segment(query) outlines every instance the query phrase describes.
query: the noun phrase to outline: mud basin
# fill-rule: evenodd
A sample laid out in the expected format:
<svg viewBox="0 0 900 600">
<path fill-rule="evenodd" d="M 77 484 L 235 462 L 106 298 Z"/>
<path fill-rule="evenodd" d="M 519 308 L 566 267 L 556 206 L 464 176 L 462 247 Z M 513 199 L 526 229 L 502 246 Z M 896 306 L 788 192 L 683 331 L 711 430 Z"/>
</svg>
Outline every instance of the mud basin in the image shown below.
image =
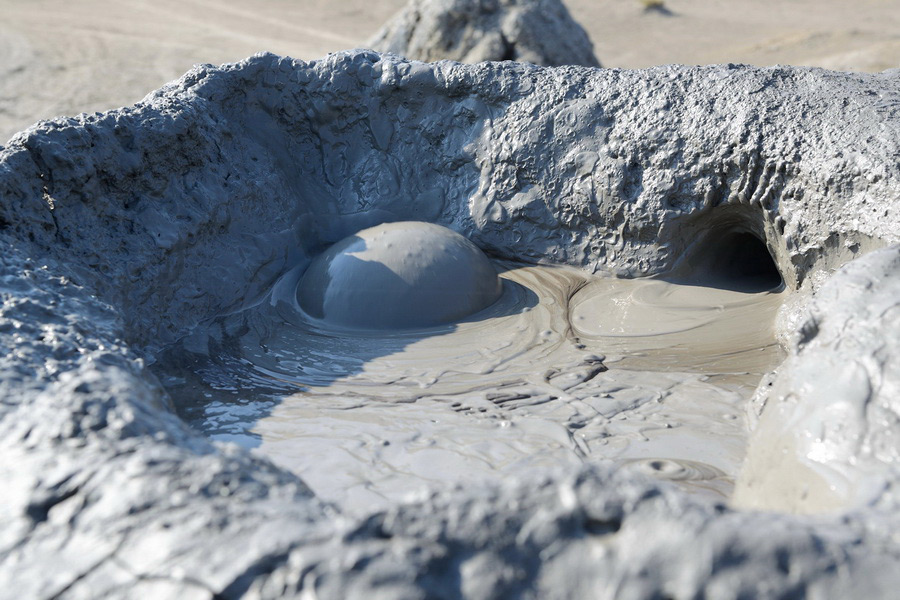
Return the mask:
<svg viewBox="0 0 900 600">
<path fill-rule="evenodd" d="M 156 369 L 187 423 L 214 439 L 236 442 L 301 475 L 318 495 L 356 513 L 374 510 L 441 486 L 481 481 L 567 464 L 608 461 L 675 483 L 691 492 L 727 499 L 743 458 L 747 432 L 743 406 L 762 375 L 782 360 L 771 326 L 783 296 L 780 280 L 761 280 L 742 290 L 653 279 L 625 279 L 587 274 L 579 269 L 483 259 L 491 272 L 479 281 L 423 259 L 422 240 L 395 240 L 378 251 L 377 235 L 359 234 L 333 246 L 309 267 L 301 265 L 281 277 L 260 304 L 215 320 L 168 350 Z M 471 305 L 465 317 L 428 327 L 396 323 L 406 313 L 443 312 L 442 292 L 458 307 L 460 288 L 491 288 L 495 271 L 502 291 L 496 301 Z M 337 323 L 303 309 L 308 296 L 324 297 L 322 278 L 341 288 L 333 300 L 355 294 L 359 317 L 344 304 L 336 307 Z M 446 290 L 432 280 L 419 285 L 436 287 L 428 303 L 420 289 L 406 300 L 391 285 L 409 288 L 394 272 L 413 282 L 409 269 L 436 269 L 446 277 Z M 341 278 L 340 247 L 350 248 L 353 272 Z M 415 265 L 407 269 L 384 252 L 389 246 Z M 446 229 L 421 223 L 427 237 Z"/>
<path fill-rule="evenodd" d="M 370 52 L 343 52 L 312 63 L 264 54 L 233 65 L 199 67 L 130 108 L 44 123 L 18 134 L 0 151 L 5 582 L 22 597 L 889 597 L 898 586 L 900 81 L 895 74 L 837 74 L 820 70 L 729 65 L 641 70 L 536 68 L 514 63 L 424 64 Z M 299 282 L 333 244 L 374 225 L 417 220 L 445 226 L 474 243 L 483 253 L 481 276 L 418 278 L 453 273 L 453 263 L 407 272 L 379 257 L 363 280 L 382 281 L 359 302 L 373 311 L 359 322 L 339 302 L 364 290 L 355 276 L 334 288 L 331 266 L 309 288 Z M 774 320 L 783 360 L 771 337 L 780 279 L 790 291 Z M 409 284 L 418 304 L 390 315 Z M 461 313 L 442 312 L 450 280 Z M 373 263 L 366 248 L 347 248 L 349 255 Z"/>
</svg>

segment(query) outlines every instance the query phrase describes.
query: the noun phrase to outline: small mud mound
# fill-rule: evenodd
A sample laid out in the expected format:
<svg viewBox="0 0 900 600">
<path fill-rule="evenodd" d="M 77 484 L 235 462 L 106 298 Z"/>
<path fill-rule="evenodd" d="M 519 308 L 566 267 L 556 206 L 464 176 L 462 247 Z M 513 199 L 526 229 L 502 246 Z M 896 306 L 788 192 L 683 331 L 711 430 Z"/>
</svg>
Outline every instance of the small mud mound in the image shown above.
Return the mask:
<svg viewBox="0 0 900 600">
<path fill-rule="evenodd" d="M 413 0 L 367 43 L 373 49 L 428 62 L 446 59 L 470 63 L 485 61 L 520 61 L 545 66 L 578 65 L 596 67 L 601 66 L 593 52 L 593 46 L 586 32 L 571 16 L 561 0 Z"/>
</svg>

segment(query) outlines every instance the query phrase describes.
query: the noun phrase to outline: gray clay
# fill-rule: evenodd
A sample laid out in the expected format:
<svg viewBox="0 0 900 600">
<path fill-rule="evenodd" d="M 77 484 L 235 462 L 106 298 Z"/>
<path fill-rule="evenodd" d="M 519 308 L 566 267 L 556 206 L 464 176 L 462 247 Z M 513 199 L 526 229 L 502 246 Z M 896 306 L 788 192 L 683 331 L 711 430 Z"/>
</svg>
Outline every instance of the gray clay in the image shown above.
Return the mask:
<svg viewBox="0 0 900 600">
<path fill-rule="evenodd" d="M 384 224 L 361 231 L 337 243 L 313 260 L 300 281 L 297 290 L 300 307 L 309 315 L 335 325 L 376 329 L 390 329 L 432 326 L 456 321 L 488 307 L 500 297 L 502 286 L 494 268 L 480 249 L 458 233 L 441 226 L 422 222 L 400 222 Z"/>
<path fill-rule="evenodd" d="M 600 67 L 587 33 L 571 16 L 561 0 L 410 0 L 409 4 L 380 30 L 366 45 L 370 48 L 428 62 L 446 59 L 469 63 L 506 60 L 526 62 L 544 66 L 577 65 Z"/>
<path fill-rule="evenodd" d="M 536 67 L 520 64 L 424 64 L 369 52 L 347 52 L 309 63 L 264 54 L 223 67 L 200 66 L 131 107 L 39 124 L 13 137 L 0 154 L 0 475 L 0 595 L 11 598 L 553 598 L 889 597 L 900 587 L 897 446 L 897 253 L 900 187 L 900 77 L 896 71 L 868 76 L 802 68 L 662 67 L 639 71 Z M 398 220 L 430 221 L 455 230 L 498 258 L 567 265 L 589 274 L 632 277 L 672 274 L 717 278 L 718 263 L 701 257 L 753 236 L 768 252 L 737 252 L 763 262 L 770 255 L 789 292 L 774 331 L 788 352 L 783 364 L 762 379 L 751 406 L 752 437 L 734 503 L 768 510 L 759 513 L 690 494 L 649 472 L 678 477 L 687 470 L 648 460 L 629 470 L 607 462 L 551 464 L 500 480 L 434 491 L 359 515 L 316 497 L 299 475 L 233 445 L 214 443 L 186 426 L 172 411 L 171 399 L 147 366 L 178 339 L 200 357 L 242 330 L 237 321 L 219 337 L 198 334 L 209 321 L 256 307 L 289 270 L 302 270 L 323 248 L 367 227 Z M 612 383 L 593 399 L 609 429 L 638 410 L 628 395 L 642 383 L 635 378 L 630 387 Z M 566 400 L 552 373 L 535 373 L 545 406 L 566 406 L 586 416 L 589 406 Z M 565 444 L 584 422 L 550 422 Z"/>
</svg>

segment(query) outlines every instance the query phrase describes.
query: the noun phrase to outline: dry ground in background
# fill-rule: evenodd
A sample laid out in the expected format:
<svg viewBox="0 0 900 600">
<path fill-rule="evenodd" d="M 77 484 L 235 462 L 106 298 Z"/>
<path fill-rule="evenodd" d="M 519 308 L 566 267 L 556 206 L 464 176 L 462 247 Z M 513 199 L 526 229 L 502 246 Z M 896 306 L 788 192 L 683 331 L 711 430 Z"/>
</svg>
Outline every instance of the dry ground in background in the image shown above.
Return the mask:
<svg viewBox="0 0 900 600">
<path fill-rule="evenodd" d="M 0 144 L 39 119 L 109 109 L 138 101 L 150 91 L 181 75 L 195 63 L 227 63 L 264 50 L 310 60 L 332 51 L 361 46 L 406 0 L 75 0 L 0 0 Z M 703 64 L 729 62 L 763 65 L 786 64 L 818 66 L 832 69 L 874 71 L 900 67 L 900 0 L 665 0 L 670 13 L 645 12 L 639 0 L 567 0 L 568 9 L 590 34 L 601 62 L 608 67 L 638 68 L 665 63 Z"/>
</svg>

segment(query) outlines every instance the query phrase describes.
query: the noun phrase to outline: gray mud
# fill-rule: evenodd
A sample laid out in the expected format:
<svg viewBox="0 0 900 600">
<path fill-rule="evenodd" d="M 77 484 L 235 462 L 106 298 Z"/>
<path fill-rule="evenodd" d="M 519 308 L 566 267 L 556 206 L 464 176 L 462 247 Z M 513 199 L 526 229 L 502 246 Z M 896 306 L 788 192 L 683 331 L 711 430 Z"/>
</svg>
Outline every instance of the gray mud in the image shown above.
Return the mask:
<svg viewBox="0 0 900 600">
<path fill-rule="evenodd" d="M 555 466 L 610 462 L 678 483 L 688 491 L 728 499 L 743 458 L 746 441 L 744 406 L 759 379 L 783 358 L 774 339 L 774 320 L 783 295 L 769 292 L 748 293 L 656 281 L 592 277 L 577 269 L 500 262 L 505 291 L 497 302 L 461 321 L 441 327 L 402 329 L 350 329 L 306 316 L 294 294 L 308 279 L 289 272 L 260 304 L 215 322 L 166 352 L 154 368 L 187 422 L 214 439 L 234 441 L 301 475 L 317 495 L 359 515 L 440 487 L 519 476 Z"/>
<path fill-rule="evenodd" d="M 310 64 L 265 54 L 224 67 L 201 66 L 129 108 L 40 124 L 15 136 L 0 152 L 0 345 L 0 470 L 6 493 L 0 517 L 0 591 L 20 597 L 612 598 L 887 597 L 900 585 L 898 526 L 897 320 L 900 81 L 896 72 L 862 75 L 793 68 L 663 67 L 642 71 L 411 62 L 370 52 L 346 52 Z M 314 363 L 309 344 L 292 345 L 293 317 L 276 300 L 328 246 L 364 228 L 399 219 L 435 222 L 466 236 L 503 267 L 505 311 L 387 343 L 355 337 L 345 351 L 326 339 L 327 360 Z M 447 354 L 443 340 L 459 339 L 466 369 L 416 359 Z M 476 356 L 462 341 L 483 326 L 497 356 Z M 492 327 L 517 327 L 511 359 Z M 635 312 L 605 313 L 591 303 L 620 301 Z M 661 331 L 649 329 L 646 314 L 672 313 Z M 786 290 L 766 295 L 774 269 Z M 731 340 L 718 317 L 747 334 Z M 704 348 L 684 351 L 685 340 L 703 340 Z"/>
<path fill-rule="evenodd" d="M 579 65 L 597 68 L 600 64 L 594 54 L 593 45 L 586 31 L 574 20 L 562 0 L 410 0 L 408 4 L 382 27 L 367 43 L 366 47 L 422 61 L 452 60 L 469 63 L 488 61 L 508 61 L 527 62 L 544 66 Z"/>
<path fill-rule="evenodd" d="M 497 301 L 502 293 L 502 285 L 494 268 L 480 249 L 458 233 L 444 227 L 428 223 L 407 221 L 387 223 L 358 232 L 335 244 L 312 261 L 296 286 L 297 310 L 332 327 L 389 330 L 427 327 L 457 321 L 485 309 Z M 272 302 L 284 302 L 279 296 L 273 295 Z"/>
</svg>

